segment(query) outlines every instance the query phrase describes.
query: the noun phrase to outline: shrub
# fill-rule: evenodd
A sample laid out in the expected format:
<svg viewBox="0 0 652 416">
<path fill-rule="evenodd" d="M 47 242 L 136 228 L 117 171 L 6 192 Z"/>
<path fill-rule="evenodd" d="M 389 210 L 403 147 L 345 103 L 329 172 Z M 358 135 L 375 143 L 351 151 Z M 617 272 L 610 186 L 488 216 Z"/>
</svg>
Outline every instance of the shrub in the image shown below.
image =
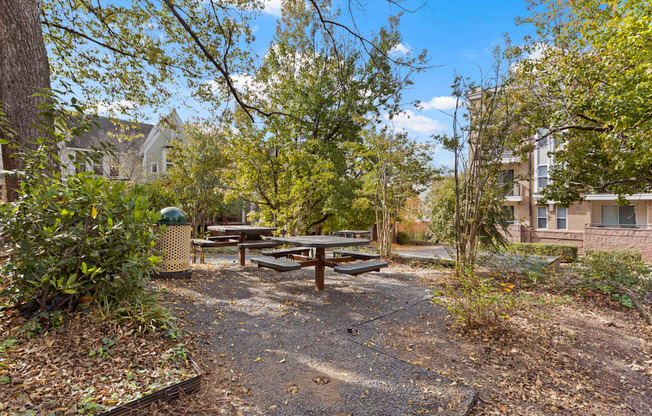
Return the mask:
<svg viewBox="0 0 652 416">
<path fill-rule="evenodd" d="M 396 240 L 397 244 L 402 245 L 410 244 L 409 243 L 410 239 L 408 234 L 404 232 L 398 232 L 396 236 Z"/>
<path fill-rule="evenodd" d="M 631 297 L 637 293 L 644 294 L 652 289 L 652 284 L 649 278 L 650 270 L 642 261 L 640 252 L 636 250 L 615 250 L 611 251 L 593 250 L 587 250 L 582 260 L 582 267 L 579 271 L 582 278 L 582 283 L 590 287 L 611 295 L 624 305 L 629 307 L 633 306 Z"/>
<path fill-rule="evenodd" d="M 143 286 L 159 260 L 152 254 L 155 242 L 154 225 L 159 215 L 150 210 L 147 198 L 137 187 L 128 191 L 124 182 L 111 182 L 86 171 L 62 177 L 57 144 L 67 139 L 63 134 L 72 117 L 49 108 L 42 115 L 44 136 L 38 139 L 35 150 L 28 150 L 22 157 L 26 165 L 21 180 L 20 199 L 14 203 L 0 205 L 0 220 L 4 225 L 2 233 L 7 240 L 9 260 L 0 270 L 0 298 L 5 297 L 15 304 L 34 303 L 41 312 L 55 310 L 76 298 L 87 295 L 93 298 L 115 298 L 118 292 L 122 297 L 146 292 Z M 77 168 L 101 161 L 103 150 L 92 148 L 89 152 L 79 153 L 73 161 Z M 78 133 L 85 129 L 77 126 L 71 129 Z"/>
<path fill-rule="evenodd" d="M 512 253 L 536 255 L 551 256 L 556 256 L 560 257 L 562 262 L 566 262 L 568 263 L 576 261 L 578 256 L 578 247 L 574 245 L 558 244 L 530 243 L 512 243 L 507 247 L 507 251 Z"/>
<path fill-rule="evenodd" d="M 491 278 L 484 277 L 473 270 L 469 270 L 464 273 L 457 273 L 458 287 L 449 286 L 446 291 L 449 298 L 446 305 L 457 323 L 468 329 L 482 329 L 490 331 L 500 329 L 503 324 L 510 319 L 508 312 L 519 305 L 520 301 L 518 295 L 513 292 L 514 285 L 506 283 L 497 283 Z"/>
</svg>

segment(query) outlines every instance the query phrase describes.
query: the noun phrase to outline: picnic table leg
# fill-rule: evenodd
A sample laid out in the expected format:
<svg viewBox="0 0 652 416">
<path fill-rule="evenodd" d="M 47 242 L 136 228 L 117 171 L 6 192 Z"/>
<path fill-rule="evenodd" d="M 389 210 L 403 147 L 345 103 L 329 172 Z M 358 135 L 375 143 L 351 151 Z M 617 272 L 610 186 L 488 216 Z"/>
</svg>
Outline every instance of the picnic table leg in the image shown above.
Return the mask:
<svg viewBox="0 0 652 416">
<path fill-rule="evenodd" d="M 325 248 L 319 246 L 316 250 L 316 258 L 318 262 L 315 266 L 315 290 L 319 291 L 324 290 L 324 275 L 325 267 L 324 263 L 325 255 Z"/>
<path fill-rule="evenodd" d="M 245 266 L 246 260 L 245 256 L 246 254 L 246 250 L 244 247 L 240 247 L 239 250 L 239 263 L 241 266 Z M 246 232 L 244 232 L 244 231 L 240 233 L 240 243 L 244 243 L 247 239 Z"/>
</svg>

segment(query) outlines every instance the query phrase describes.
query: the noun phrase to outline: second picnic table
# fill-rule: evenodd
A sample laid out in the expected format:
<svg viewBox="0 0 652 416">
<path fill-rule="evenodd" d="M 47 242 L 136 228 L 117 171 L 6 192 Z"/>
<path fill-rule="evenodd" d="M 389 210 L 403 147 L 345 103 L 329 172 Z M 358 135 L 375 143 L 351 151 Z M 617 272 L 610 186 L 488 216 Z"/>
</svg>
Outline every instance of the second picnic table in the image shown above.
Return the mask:
<svg viewBox="0 0 652 416">
<path fill-rule="evenodd" d="M 239 249 L 239 264 L 245 266 L 245 252 L 247 248 L 267 248 L 267 246 L 263 247 L 265 242 L 256 243 L 252 243 L 247 246 L 247 233 L 260 233 L 260 234 L 272 232 L 277 229 L 274 227 L 270 227 L 246 225 L 221 225 L 217 226 L 208 226 L 207 229 L 211 231 L 230 233 L 237 233 L 239 236 L 238 241 L 227 245 L 237 245 Z M 258 247 L 254 246 L 258 243 Z"/>
<path fill-rule="evenodd" d="M 368 245 L 370 241 L 365 239 L 349 238 L 330 236 L 315 235 L 311 236 L 285 237 L 271 237 L 270 239 L 275 242 L 281 244 L 314 248 L 315 252 L 314 258 L 299 256 L 292 256 L 298 260 L 301 268 L 315 266 L 315 290 L 324 290 L 324 275 L 325 267 L 335 267 L 342 262 L 349 262 L 357 258 L 350 255 L 339 257 L 326 258 L 325 249 L 330 248 Z M 378 268 L 387 266 L 379 266 Z"/>
</svg>

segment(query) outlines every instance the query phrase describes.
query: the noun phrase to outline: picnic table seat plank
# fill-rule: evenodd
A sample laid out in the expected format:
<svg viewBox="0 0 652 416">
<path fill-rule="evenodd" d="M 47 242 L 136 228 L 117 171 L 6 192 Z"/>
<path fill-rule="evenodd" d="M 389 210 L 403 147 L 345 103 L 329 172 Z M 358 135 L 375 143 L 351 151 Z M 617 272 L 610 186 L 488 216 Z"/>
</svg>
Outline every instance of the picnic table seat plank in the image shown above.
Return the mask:
<svg viewBox="0 0 652 416">
<path fill-rule="evenodd" d="M 306 254 L 312 249 L 309 247 L 293 247 L 291 248 L 280 249 L 274 250 L 264 251 L 260 254 L 277 258 L 278 257 L 285 257 L 289 255 L 296 254 Z"/>
<path fill-rule="evenodd" d="M 213 241 L 232 240 L 238 240 L 240 237 L 237 235 L 220 235 L 218 236 L 211 236 L 207 237 L 207 239 Z"/>
<path fill-rule="evenodd" d="M 388 267 L 388 263 L 383 261 L 365 261 L 361 262 L 343 265 L 339 265 L 333 268 L 335 272 L 344 274 L 355 275 L 367 272 L 374 271 L 380 271 L 381 268 Z"/>
<path fill-rule="evenodd" d="M 204 248 L 209 247 L 217 247 L 218 243 L 217 242 L 205 239 L 191 239 L 192 249 L 192 262 L 195 263 L 197 262 L 197 250 L 199 250 L 200 258 L 200 262 L 202 265 L 205 261 L 205 255 Z"/>
<path fill-rule="evenodd" d="M 236 245 L 240 248 L 241 248 L 248 249 L 246 248 L 252 249 L 273 248 L 277 246 L 279 244 L 269 241 L 264 241 L 262 242 L 253 242 L 239 243 Z"/>
<path fill-rule="evenodd" d="M 341 250 L 335 250 L 334 255 L 353 257 L 357 259 L 364 260 L 372 260 L 379 259 L 381 255 L 377 254 L 369 253 L 355 251 Z"/>
<path fill-rule="evenodd" d="M 251 262 L 255 264 L 259 267 L 263 267 L 270 268 L 277 271 L 282 272 L 288 271 L 297 270 L 301 268 L 301 264 L 273 258 L 267 257 L 251 257 Z"/>
</svg>

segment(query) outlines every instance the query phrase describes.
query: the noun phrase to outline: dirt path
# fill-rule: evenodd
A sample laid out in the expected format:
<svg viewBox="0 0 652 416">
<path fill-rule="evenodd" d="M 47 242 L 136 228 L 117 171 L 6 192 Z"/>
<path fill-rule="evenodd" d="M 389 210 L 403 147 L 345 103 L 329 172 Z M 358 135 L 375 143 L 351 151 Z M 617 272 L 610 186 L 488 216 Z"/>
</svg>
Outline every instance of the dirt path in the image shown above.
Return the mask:
<svg viewBox="0 0 652 416">
<path fill-rule="evenodd" d="M 233 370 L 241 374 L 253 405 L 242 414 L 297 415 L 397 415 L 419 414 L 466 415 L 475 399 L 475 391 L 427 369 L 397 358 L 383 337 L 385 322 L 420 320 L 443 320 L 442 310 L 425 299 L 429 292 L 427 288 L 415 285 L 415 275 L 396 273 L 373 273 L 355 277 L 327 273 L 326 290 L 315 293 L 311 269 L 284 274 L 252 267 L 206 265 L 197 267 L 192 281 L 170 281 L 162 283 L 169 293 L 165 296 L 195 331 L 210 335 L 206 338 L 204 347 L 231 365 Z M 367 335 L 374 334 L 374 341 Z"/>
</svg>

